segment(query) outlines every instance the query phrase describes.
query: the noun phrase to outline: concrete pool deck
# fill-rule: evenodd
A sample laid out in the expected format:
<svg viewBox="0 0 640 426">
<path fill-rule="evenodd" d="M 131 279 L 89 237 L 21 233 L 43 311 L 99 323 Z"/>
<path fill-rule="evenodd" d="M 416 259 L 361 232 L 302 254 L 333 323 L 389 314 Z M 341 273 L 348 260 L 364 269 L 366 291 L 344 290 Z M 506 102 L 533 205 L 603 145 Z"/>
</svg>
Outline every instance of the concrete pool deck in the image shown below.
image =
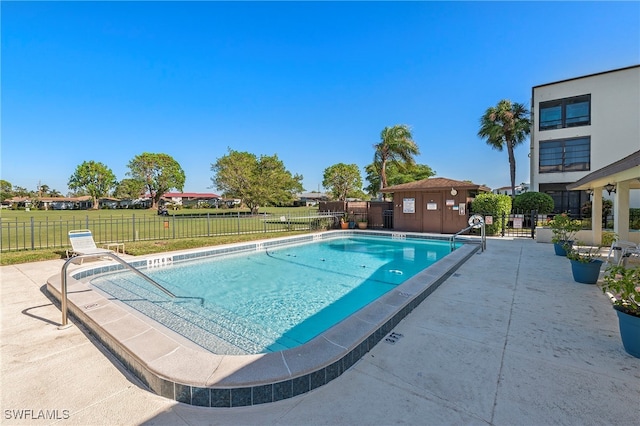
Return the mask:
<svg viewBox="0 0 640 426">
<path fill-rule="evenodd" d="M 290 399 L 258 406 L 234 408 L 202 408 L 179 403 L 151 393 L 80 326 L 58 331 L 60 311 L 43 292 L 47 278 L 60 272 L 64 260 L 5 266 L 0 268 L 2 318 L 1 385 L 2 424 L 167 424 L 178 425 L 213 424 L 481 424 L 501 425 L 526 424 L 636 424 L 640 415 L 640 360 L 625 353 L 618 332 L 617 318 L 609 302 L 597 286 L 574 283 L 567 259 L 555 256 L 551 245 L 528 240 L 488 239 L 487 250 L 472 257 L 392 330 L 402 336 L 392 344 L 382 341 L 341 376 L 318 389 Z"/>
</svg>

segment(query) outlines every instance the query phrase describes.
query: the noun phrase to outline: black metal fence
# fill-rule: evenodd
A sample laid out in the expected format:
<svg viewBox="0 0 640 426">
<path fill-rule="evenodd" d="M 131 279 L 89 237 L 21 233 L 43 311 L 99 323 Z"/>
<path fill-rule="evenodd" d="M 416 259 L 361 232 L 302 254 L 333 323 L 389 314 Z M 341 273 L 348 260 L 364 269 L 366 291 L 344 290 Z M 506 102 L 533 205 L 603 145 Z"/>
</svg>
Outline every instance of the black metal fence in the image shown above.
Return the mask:
<svg viewBox="0 0 640 426">
<path fill-rule="evenodd" d="M 629 230 L 640 230 L 640 208 L 631 208 L 629 211 Z M 611 212 L 602 216 L 602 230 L 613 230 L 614 226 L 614 216 Z M 590 213 L 589 215 L 578 214 L 580 215 L 568 215 L 573 219 L 580 220 L 583 225 L 583 229 L 592 229 Z M 545 215 L 545 220 L 552 220 L 555 214 Z"/>
<path fill-rule="evenodd" d="M 514 210 L 509 214 L 503 213 L 502 217 L 501 236 L 521 237 L 530 238 L 535 238 L 535 228 L 538 224 L 543 222 L 548 217 L 545 215 L 538 215 L 535 210 L 528 212 Z"/>
<path fill-rule="evenodd" d="M 252 215 L 239 212 L 225 214 L 204 214 L 157 216 L 105 217 L 92 218 L 88 215 L 83 218 L 68 218 L 36 220 L 35 218 L 8 220 L 0 217 L 0 251 L 10 251 L 61 248 L 69 247 L 68 231 L 82 229 L 90 229 L 97 245 L 112 243 L 121 243 L 137 241 L 203 237 L 223 235 L 278 232 L 300 230 L 326 229 L 333 226 L 342 213 L 322 213 L 298 212 L 291 214 L 266 214 Z"/>
<path fill-rule="evenodd" d="M 548 220 L 553 219 L 554 215 L 548 215 L 544 214 L 538 215 L 536 211 L 524 212 L 513 210 L 509 215 L 502 213 L 501 236 L 522 237 L 535 238 L 535 230 L 536 226 L 542 226 L 546 224 Z M 629 216 L 629 230 L 640 230 L 640 209 L 630 209 Z M 602 217 L 602 229 L 612 231 L 614 224 L 614 217 L 611 213 Z M 581 220 L 583 229 L 592 229 L 591 217 L 579 216 L 575 216 L 574 219 Z"/>
</svg>

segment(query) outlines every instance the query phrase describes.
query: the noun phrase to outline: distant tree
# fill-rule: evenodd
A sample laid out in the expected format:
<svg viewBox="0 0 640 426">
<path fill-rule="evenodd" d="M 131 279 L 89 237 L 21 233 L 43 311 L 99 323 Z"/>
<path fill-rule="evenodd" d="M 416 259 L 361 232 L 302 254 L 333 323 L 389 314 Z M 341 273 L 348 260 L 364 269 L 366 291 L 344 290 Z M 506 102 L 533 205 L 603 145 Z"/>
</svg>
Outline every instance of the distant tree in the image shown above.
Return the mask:
<svg viewBox="0 0 640 426">
<path fill-rule="evenodd" d="M 48 185 L 44 184 L 40 185 L 39 185 L 37 190 L 38 194 L 38 196 L 48 196 L 50 189 Z"/>
<path fill-rule="evenodd" d="M 66 197 L 69 198 L 83 197 L 84 196 L 90 195 L 85 189 L 81 188 L 78 188 L 80 189 L 69 191 L 67 192 Z"/>
<path fill-rule="evenodd" d="M 43 184 L 39 185 L 36 192 L 39 197 L 56 197 L 61 196 L 61 193 L 58 191 L 49 187 L 47 184 Z"/>
<path fill-rule="evenodd" d="M 602 199 L 602 216 L 605 218 L 610 215 L 613 209 L 613 201 L 606 199 Z M 587 200 L 581 207 L 581 212 L 584 217 L 591 217 L 592 213 L 592 202 Z"/>
<path fill-rule="evenodd" d="M 510 168 L 511 189 L 512 199 L 515 195 L 516 162 L 514 152 L 514 148 L 525 140 L 530 131 L 531 122 L 529 118 L 529 112 L 523 104 L 515 103 L 505 99 L 500 101 L 497 106 L 488 108 L 480 120 L 481 125 L 477 135 L 483 139 L 486 139 L 486 143 L 494 149 L 501 151 L 506 147 L 507 149 Z"/>
<path fill-rule="evenodd" d="M 414 156 L 419 154 L 419 149 L 417 145 L 413 140 L 412 134 L 408 126 L 403 124 L 390 127 L 386 127 L 381 131 L 380 142 L 374 145 L 375 152 L 373 162 L 380 175 L 380 189 L 384 188 L 388 186 L 387 167 L 389 163 L 395 163 L 400 169 L 406 165 L 411 165 L 415 164 Z"/>
<path fill-rule="evenodd" d="M 356 164 L 351 164 L 339 163 L 329 167 L 324 170 L 322 186 L 331 192 L 333 198 L 339 200 L 346 200 L 347 197 L 354 193 L 358 193 L 362 191 L 362 181 L 360 171 Z"/>
<path fill-rule="evenodd" d="M 211 179 L 215 187 L 223 192 L 223 196 L 230 198 L 239 198 L 256 215 L 260 206 L 287 204 L 295 200 L 295 194 L 303 191 L 301 175 L 293 175 L 285 169 L 284 165 L 277 155 L 270 156 L 262 155 L 258 158 L 256 155 L 246 152 L 240 152 L 229 149 L 228 154 L 218 159 L 211 167 L 214 175 Z"/>
<path fill-rule="evenodd" d="M 73 175 L 69 178 L 68 187 L 73 190 L 79 190 L 84 191 L 93 198 L 93 209 L 98 209 L 98 198 L 107 196 L 116 184 L 116 179 L 114 173 L 107 166 L 100 162 L 90 161 L 85 161 L 77 167 Z"/>
<path fill-rule="evenodd" d="M 387 173 L 388 185 L 391 186 L 411 182 L 428 178 L 433 176 L 437 173 L 427 165 L 422 164 L 406 165 L 400 167 L 395 163 L 390 163 L 387 167 Z M 373 197 L 377 197 L 380 189 L 380 172 L 375 163 L 371 163 L 365 167 L 366 179 L 370 184 L 364 189 Z"/>
<path fill-rule="evenodd" d="M 128 164 L 130 171 L 126 174 L 135 180 L 143 182 L 152 199 L 152 208 L 157 208 L 158 202 L 163 195 L 172 189 L 176 189 L 182 192 L 186 178 L 185 174 L 179 163 L 169 155 L 161 153 L 146 153 L 135 156 Z"/>
<path fill-rule="evenodd" d="M 145 189 L 145 182 L 140 180 L 132 179 L 124 179 L 117 184 L 114 194 L 115 197 L 121 199 L 137 199 L 141 197 L 144 193 Z"/>
<path fill-rule="evenodd" d="M 9 181 L 4 180 L 0 180 L 0 201 L 3 201 L 12 197 L 13 196 L 12 185 Z"/>
<path fill-rule="evenodd" d="M 31 194 L 30 193 L 26 188 L 18 186 L 14 186 L 13 191 L 14 196 L 23 197 L 29 196 Z"/>
</svg>

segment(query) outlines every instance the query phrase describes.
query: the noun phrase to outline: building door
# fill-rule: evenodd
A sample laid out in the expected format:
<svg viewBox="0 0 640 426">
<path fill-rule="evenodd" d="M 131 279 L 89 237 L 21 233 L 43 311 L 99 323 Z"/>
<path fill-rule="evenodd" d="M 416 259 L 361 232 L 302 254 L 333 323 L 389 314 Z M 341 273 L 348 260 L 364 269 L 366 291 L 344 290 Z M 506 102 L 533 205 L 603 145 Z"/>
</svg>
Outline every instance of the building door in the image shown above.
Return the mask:
<svg viewBox="0 0 640 426">
<path fill-rule="evenodd" d="M 428 192 L 423 195 L 424 204 L 422 207 L 424 212 L 422 226 L 422 232 L 438 233 L 442 233 L 442 224 L 443 206 L 442 193 L 436 192 Z"/>
</svg>

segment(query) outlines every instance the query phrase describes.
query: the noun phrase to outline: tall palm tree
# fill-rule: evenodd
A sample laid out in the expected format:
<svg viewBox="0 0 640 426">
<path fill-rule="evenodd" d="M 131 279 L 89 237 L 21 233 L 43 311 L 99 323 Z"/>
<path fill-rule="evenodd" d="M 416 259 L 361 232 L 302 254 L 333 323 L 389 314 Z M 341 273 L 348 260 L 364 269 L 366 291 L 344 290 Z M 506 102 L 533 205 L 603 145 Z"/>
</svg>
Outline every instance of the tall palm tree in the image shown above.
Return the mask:
<svg viewBox="0 0 640 426">
<path fill-rule="evenodd" d="M 498 102 L 497 106 L 488 108 L 480 120 L 481 126 L 477 136 L 486 139 L 486 143 L 494 149 L 502 151 L 506 145 L 510 169 L 511 187 L 512 191 L 510 195 L 515 196 L 515 186 L 516 164 L 514 153 L 514 148 L 523 142 L 530 133 L 531 123 L 529 116 L 529 112 L 523 104 L 517 103 L 513 103 L 509 100 L 504 99 Z"/>
<path fill-rule="evenodd" d="M 411 165 L 415 164 L 414 156 L 419 154 L 419 149 L 417 145 L 413 140 L 411 132 L 407 125 L 397 125 L 390 127 L 386 127 L 382 130 L 379 143 L 374 145 L 375 150 L 374 159 L 375 168 L 380 172 L 380 189 L 387 187 L 387 176 L 386 172 L 387 164 L 391 162 L 396 163 L 400 168 L 404 164 Z"/>
</svg>

